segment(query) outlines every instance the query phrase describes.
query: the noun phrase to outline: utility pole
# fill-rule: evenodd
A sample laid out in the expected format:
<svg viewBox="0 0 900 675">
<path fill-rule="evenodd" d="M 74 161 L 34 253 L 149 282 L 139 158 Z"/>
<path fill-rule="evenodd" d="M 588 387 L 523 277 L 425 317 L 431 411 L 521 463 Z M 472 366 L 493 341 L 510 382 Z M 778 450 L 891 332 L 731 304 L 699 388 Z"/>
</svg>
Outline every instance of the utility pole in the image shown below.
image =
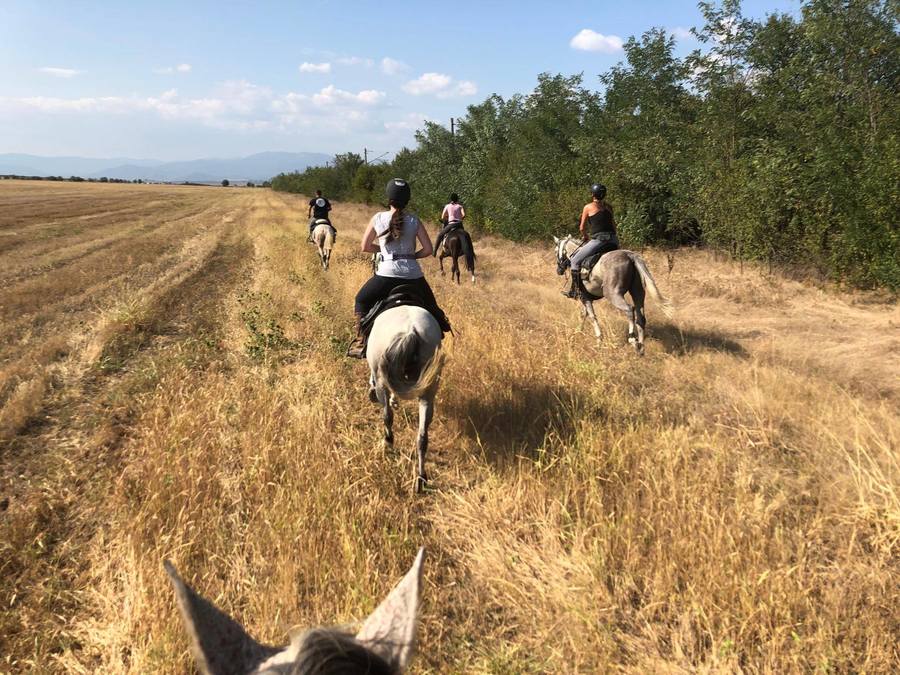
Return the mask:
<svg viewBox="0 0 900 675">
<path fill-rule="evenodd" d="M 454 136 L 455 136 L 455 121 L 453 117 L 451 117 L 451 135 Z"/>
<path fill-rule="evenodd" d="M 367 154 L 368 154 L 367 148 L 364 147 L 364 163 L 367 164 L 368 164 Z"/>
</svg>

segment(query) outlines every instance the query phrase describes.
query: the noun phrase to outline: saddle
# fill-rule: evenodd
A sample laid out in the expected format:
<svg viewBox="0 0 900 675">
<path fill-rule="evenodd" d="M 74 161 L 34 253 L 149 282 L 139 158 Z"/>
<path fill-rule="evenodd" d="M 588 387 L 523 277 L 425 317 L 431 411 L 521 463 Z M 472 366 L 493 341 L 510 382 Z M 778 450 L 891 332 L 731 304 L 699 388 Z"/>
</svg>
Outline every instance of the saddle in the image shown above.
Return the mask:
<svg viewBox="0 0 900 675">
<path fill-rule="evenodd" d="M 378 316 L 386 310 L 401 306 L 414 306 L 423 308 L 434 316 L 443 332 L 450 332 L 452 329 L 443 311 L 435 305 L 431 307 L 415 286 L 410 284 L 403 284 L 394 288 L 387 297 L 377 302 L 367 314 L 360 320 L 360 330 L 364 335 L 368 336 Z"/>
<path fill-rule="evenodd" d="M 592 270 L 602 256 L 614 250 L 618 250 L 618 247 L 612 243 L 604 245 L 598 252 L 588 257 L 582 262 L 580 271 L 582 280 L 585 281 L 589 278 Z"/>
</svg>

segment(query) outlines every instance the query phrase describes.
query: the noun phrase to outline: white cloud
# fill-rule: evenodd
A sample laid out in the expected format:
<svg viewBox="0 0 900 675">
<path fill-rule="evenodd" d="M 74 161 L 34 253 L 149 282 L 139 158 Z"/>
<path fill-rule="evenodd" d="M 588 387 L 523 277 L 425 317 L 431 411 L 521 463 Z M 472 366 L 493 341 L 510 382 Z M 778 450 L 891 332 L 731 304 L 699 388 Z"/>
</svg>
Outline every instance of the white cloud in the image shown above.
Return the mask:
<svg viewBox="0 0 900 675">
<path fill-rule="evenodd" d="M 437 121 L 424 113 L 408 113 L 398 120 L 393 120 L 385 121 L 383 127 L 389 131 L 414 131 L 423 127 L 426 121 Z"/>
<path fill-rule="evenodd" d="M 374 60 L 370 58 L 366 58 L 355 56 L 350 56 L 348 57 L 341 57 L 335 60 L 339 65 L 348 66 L 363 66 L 367 68 L 370 68 L 374 66 Z"/>
<path fill-rule="evenodd" d="M 361 129 L 385 132 L 379 115 L 388 94 L 377 90 L 346 91 L 330 85 L 312 94 L 290 92 L 279 94 L 266 87 L 242 80 L 223 82 L 208 97 L 188 98 L 180 96 L 177 89 L 169 89 L 156 96 L 143 97 L 133 96 L 84 97 L 74 98 L 44 97 L 0 98 L 0 111 L 10 110 L 15 113 L 134 115 L 139 114 L 154 114 L 165 120 L 192 122 L 219 129 L 247 131 L 279 130 L 288 132 L 302 130 L 348 133 Z"/>
<path fill-rule="evenodd" d="M 192 70 L 191 64 L 184 63 L 173 66 L 154 69 L 153 73 L 160 74 L 187 73 Z"/>
<path fill-rule="evenodd" d="M 299 67 L 299 71 L 302 73 L 315 73 L 326 74 L 331 72 L 331 64 L 328 62 L 318 63 L 304 62 Z"/>
<path fill-rule="evenodd" d="M 75 69 L 56 67 L 42 67 L 38 69 L 42 73 L 62 78 L 70 78 L 82 73 L 83 72 Z"/>
<path fill-rule="evenodd" d="M 385 74 L 392 75 L 400 74 L 409 70 L 410 68 L 407 64 L 401 61 L 393 59 L 389 57 L 384 57 L 381 62 L 381 69 Z"/>
<path fill-rule="evenodd" d="M 590 29 L 583 29 L 571 39 L 570 46 L 576 50 L 609 53 L 614 53 L 620 51 L 623 46 L 623 41 L 621 37 L 614 35 L 605 35 L 596 32 Z"/>
<path fill-rule="evenodd" d="M 446 74 L 429 72 L 425 73 L 415 80 L 411 80 L 403 85 L 403 90 L 410 94 L 417 96 L 422 95 L 433 95 L 439 98 L 447 98 L 461 96 L 470 96 L 477 93 L 477 87 L 475 83 L 467 80 L 458 81 Z"/>
<path fill-rule="evenodd" d="M 694 40 L 695 38 L 694 34 L 689 29 L 682 27 L 675 27 L 670 30 L 671 35 L 678 40 Z"/>
</svg>

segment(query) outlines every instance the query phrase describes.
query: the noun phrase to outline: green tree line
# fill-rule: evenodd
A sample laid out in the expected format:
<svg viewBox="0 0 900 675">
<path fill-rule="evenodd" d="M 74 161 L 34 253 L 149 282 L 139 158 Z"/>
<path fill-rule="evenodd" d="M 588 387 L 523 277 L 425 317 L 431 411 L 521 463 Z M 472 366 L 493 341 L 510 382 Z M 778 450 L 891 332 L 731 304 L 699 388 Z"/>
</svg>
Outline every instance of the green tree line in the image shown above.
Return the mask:
<svg viewBox="0 0 900 675">
<path fill-rule="evenodd" d="M 676 56 L 673 36 L 657 28 L 626 41 L 624 61 L 600 75 L 597 90 L 584 85 L 584 76 L 541 74 L 532 93 L 504 98 L 494 95 L 468 109 L 454 133 L 439 124 L 427 123 L 416 133 L 417 148 L 400 151 L 391 164 L 369 165 L 353 153 L 337 156 L 332 164 L 274 178 L 272 188 L 309 194 L 318 188 L 334 198 L 379 201 L 383 184 L 394 174 L 412 182 L 415 208 L 428 217 L 436 217 L 451 191 L 459 192 L 472 222 L 485 231 L 520 240 L 573 230 L 592 181 L 607 184 L 623 241 L 629 246 L 699 243 L 730 252 L 736 258 L 810 267 L 855 285 L 900 288 L 900 38 L 900 5 L 894 0 L 806 0 L 798 18 L 778 13 L 759 21 L 744 17 L 738 0 L 725 0 L 722 4 L 699 3 L 705 23 L 692 31 L 703 47 L 685 57 Z"/>
</svg>

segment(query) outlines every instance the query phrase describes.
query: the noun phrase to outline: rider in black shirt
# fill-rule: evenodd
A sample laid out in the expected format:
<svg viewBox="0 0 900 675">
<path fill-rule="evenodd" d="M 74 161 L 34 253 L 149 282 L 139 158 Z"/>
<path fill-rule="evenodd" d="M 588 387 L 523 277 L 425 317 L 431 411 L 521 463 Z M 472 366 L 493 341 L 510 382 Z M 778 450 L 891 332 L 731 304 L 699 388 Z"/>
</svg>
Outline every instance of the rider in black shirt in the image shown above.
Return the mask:
<svg viewBox="0 0 900 675">
<path fill-rule="evenodd" d="M 311 236 L 317 220 L 323 219 L 327 221 L 331 224 L 329 214 L 332 208 L 330 202 L 322 196 L 322 190 L 316 190 L 316 197 L 309 201 L 308 217 L 310 217 L 309 228 L 309 234 L 308 241 L 312 241 Z"/>
</svg>

